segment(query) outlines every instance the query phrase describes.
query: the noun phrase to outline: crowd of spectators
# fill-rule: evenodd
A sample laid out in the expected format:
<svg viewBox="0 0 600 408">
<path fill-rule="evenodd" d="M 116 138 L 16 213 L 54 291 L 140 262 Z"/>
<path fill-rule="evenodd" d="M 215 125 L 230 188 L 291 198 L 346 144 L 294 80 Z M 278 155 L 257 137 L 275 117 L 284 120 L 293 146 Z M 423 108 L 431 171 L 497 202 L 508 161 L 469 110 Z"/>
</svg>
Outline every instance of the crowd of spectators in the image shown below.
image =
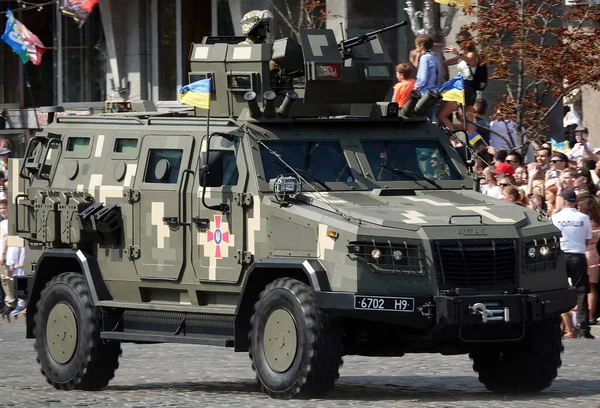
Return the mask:
<svg viewBox="0 0 600 408">
<path fill-rule="evenodd" d="M 7 316 L 15 316 L 26 312 L 26 305 L 24 300 L 15 298 L 13 284 L 13 277 L 16 276 L 24 275 L 24 255 L 25 251 L 24 247 L 9 246 L 8 239 L 8 204 L 6 192 L 8 188 L 8 159 L 11 152 L 11 143 L 6 139 L 0 139 L 0 278 L 1 282 L 0 293 L 0 314 L 4 319 Z"/>
<path fill-rule="evenodd" d="M 486 195 L 532 209 L 551 219 L 558 218 L 557 214 L 566 208 L 573 208 L 588 217 L 591 225 L 591 238 L 586 241 L 585 253 L 589 286 L 586 290 L 587 300 L 585 307 L 589 309 L 585 315 L 591 326 L 599 323 L 597 311 L 598 293 L 597 288 L 600 272 L 599 246 L 600 230 L 600 149 L 594 149 L 588 139 L 589 135 L 587 128 L 577 127 L 572 131 L 573 135 L 568 151 L 564 152 L 553 150 L 552 144 L 543 140 L 538 143 L 531 143 L 528 150 L 533 150 L 535 160 L 528 160 L 523 148 L 502 149 L 505 145 L 495 145 L 493 137 L 489 146 L 482 144 L 476 151 L 476 157 L 473 170 L 481 175 L 481 192 Z M 564 324 L 566 337 L 574 337 L 573 326 L 569 318 Z M 564 196 L 572 191 L 576 200 L 572 204 L 565 201 Z M 589 331 L 582 337 L 590 337 Z M 560 217 L 566 216 L 561 213 Z"/>
</svg>

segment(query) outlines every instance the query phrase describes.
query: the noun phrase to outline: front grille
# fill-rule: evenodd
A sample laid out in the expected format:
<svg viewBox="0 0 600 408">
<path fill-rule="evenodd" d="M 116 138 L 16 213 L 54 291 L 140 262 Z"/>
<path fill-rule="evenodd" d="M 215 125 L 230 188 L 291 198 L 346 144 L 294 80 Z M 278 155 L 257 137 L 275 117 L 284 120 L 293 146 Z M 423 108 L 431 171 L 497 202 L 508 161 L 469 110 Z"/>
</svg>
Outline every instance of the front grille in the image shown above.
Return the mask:
<svg viewBox="0 0 600 408">
<path fill-rule="evenodd" d="M 474 240 L 469 242 L 453 241 L 446 243 L 435 242 L 441 270 L 442 287 L 461 288 L 516 284 L 517 258 L 517 243 L 512 240 L 490 241 L 492 240 L 478 241 Z"/>
</svg>

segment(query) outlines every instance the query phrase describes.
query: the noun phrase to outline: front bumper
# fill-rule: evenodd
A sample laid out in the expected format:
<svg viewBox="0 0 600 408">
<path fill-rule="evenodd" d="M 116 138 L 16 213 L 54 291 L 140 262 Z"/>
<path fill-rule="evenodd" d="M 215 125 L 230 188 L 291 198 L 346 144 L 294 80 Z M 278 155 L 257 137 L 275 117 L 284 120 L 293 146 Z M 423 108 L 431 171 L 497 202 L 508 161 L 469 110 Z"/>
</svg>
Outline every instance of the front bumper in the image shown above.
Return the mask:
<svg viewBox="0 0 600 408">
<path fill-rule="evenodd" d="M 316 298 L 318 307 L 330 314 L 342 317 L 347 317 L 393 324 L 416 328 L 440 330 L 450 326 L 475 326 L 486 325 L 493 326 L 502 323 L 520 324 L 539 321 L 551 316 L 555 316 L 570 310 L 576 305 L 576 290 L 573 286 L 563 289 L 535 293 L 521 294 L 517 293 L 509 294 L 464 295 L 448 296 L 414 296 L 414 311 L 368 310 L 355 309 L 355 294 L 340 292 L 316 292 Z M 379 296 L 373 295 L 374 299 Z"/>
</svg>

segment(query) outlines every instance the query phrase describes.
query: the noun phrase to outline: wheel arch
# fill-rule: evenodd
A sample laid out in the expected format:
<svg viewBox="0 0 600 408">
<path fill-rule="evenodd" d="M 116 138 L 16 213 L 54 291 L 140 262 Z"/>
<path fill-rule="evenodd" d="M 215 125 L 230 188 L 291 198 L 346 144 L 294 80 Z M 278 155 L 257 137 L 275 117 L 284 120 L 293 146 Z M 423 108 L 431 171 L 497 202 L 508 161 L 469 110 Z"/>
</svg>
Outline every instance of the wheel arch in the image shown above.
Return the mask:
<svg viewBox="0 0 600 408">
<path fill-rule="evenodd" d="M 248 351 L 249 347 L 248 335 L 250 331 L 250 321 L 256 300 L 265 286 L 277 279 L 285 277 L 296 279 L 312 287 L 316 292 L 323 291 L 330 291 L 331 289 L 326 270 L 318 260 L 265 258 L 255 260 L 246 273 L 243 281 L 241 296 L 236 309 L 235 322 L 235 351 Z"/>
<path fill-rule="evenodd" d="M 112 299 L 111 295 L 103 281 L 97 259 L 77 249 L 46 249 L 37 261 L 33 283 L 28 295 L 27 332 L 27 338 L 34 338 L 34 317 L 37 311 L 37 303 L 46 284 L 49 281 L 54 277 L 62 273 L 71 272 L 81 273 L 84 277 L 89 287 L 94 305 L 97 305 L 99 301 Z"/>
</svg>

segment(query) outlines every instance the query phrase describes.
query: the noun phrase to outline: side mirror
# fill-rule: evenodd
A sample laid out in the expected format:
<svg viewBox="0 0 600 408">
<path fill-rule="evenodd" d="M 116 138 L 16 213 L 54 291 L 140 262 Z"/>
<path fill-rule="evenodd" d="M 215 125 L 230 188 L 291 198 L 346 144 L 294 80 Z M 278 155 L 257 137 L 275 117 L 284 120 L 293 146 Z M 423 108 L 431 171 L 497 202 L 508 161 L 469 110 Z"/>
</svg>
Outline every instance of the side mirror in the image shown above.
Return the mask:
<svg viewBox="0 0 600 408">
<path fill-rule="evenodd" d="M 219 187 L 223 185 L 223 159 L 222 152 L 214 150 L 210 152 L 209 158 L 209 162 L 206 161 L 207 153 L 203 151 L 200 155 L 200 163 L 199 167 L 200 179 L 199 179 L 201 187 Z"/>
</svg>

